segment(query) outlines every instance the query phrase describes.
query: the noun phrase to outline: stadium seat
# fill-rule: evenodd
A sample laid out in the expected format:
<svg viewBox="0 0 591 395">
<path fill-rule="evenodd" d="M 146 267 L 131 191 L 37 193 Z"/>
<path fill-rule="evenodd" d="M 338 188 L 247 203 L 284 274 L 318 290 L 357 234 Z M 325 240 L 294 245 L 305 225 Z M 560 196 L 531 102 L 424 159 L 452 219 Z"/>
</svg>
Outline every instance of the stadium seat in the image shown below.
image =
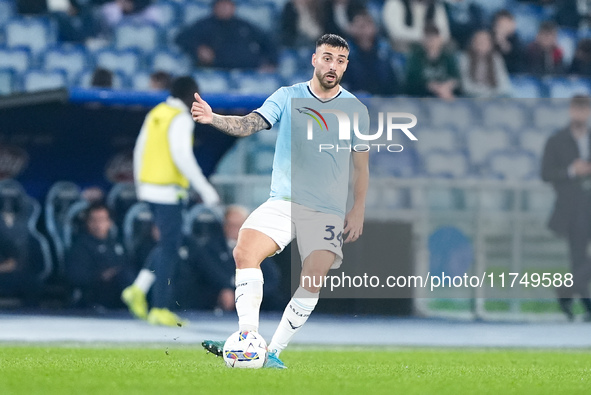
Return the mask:
<svg viewBox="0 0 591 395">
<path fill-rule="evenodd" d="M 262 148 L 256 145 L 256 149 L 249 150 L 250 154 L 249 153 L 247 168 L 249 173 L 263 175 L 270 175 L 273 169 L 274 147 L 266 147 Z M 257 142 L 253 141 L 253 145 Z"/>
<path fill-rule="evenodd" d="M 152 237 L 153 216 L 148 203 L 144 202 L 137 202 L 129 208 L 124 218 L 122 228 L 124 245 L 129 257 L 132 261 L 136 261 L 138 249 L 145 241 L 147 239 Z"/>
<path fill-rule="evenodd" d="M 131 79 L 131 81 L 132 89 L 138 91 L 147 91 L 151 90 L 150 85 L 150 73 L 148 72 L 137 72 Z"/>
<path fill-rule="evenodd" d="M 67 87 L 67 77 L 65 72 L 60 70 L 47 71 L 43 70 L 28 70 L 23 76 L 23 87 L 25 92 L 31 92 L 63 88 Z"/>
<path fill-rule="evenodd" d="M 517 136 L 519 141 L 519 146 L 520 148 L 531 152 L 536 154 L 540 157 L 542 155 L 546 142 L 549 137 L 552 130 L 550 129 L 542 130 L 534 128 L 530 128 L 520 132 Z"/>
<path fill-rule="evenodd" d="M 186 214 L 184 218 L 183 231 L 184 235 L 192 237 L 198 244 L 203 245 L 210 243 L 221 243 L 226 244 L 223 228 L 223 221 L 220 214 L 201 204 L 196 204 Z"/>
<path fill-rule="evenodd" d="M 491 100 L 481 101 L 482 107 L 483 125 L 489 128 L 502 127 L 509 130 L 518 131 L 522 129 L 529 120 L 529 113 L 527 107 L 522 106 L 515 100 L 510 99 L 504 100 L 500 100 Z"/>
<path fill-rule="evenodd" d="M 28 48 L 12 48 L 0 47 L 0 68 L 12 70 L 17 73 L 21 73 L 25 71 L 30 67 L 31 59 L 31 54 Z"/>
<path fill-rule="evenodd" d="M 292 49 L 284 49 L 279 53 L 278 72 L 282 77 L 286 79 L 300 71 L 300 60 L 296 51 Z"/>
<path fill-rule="evenodd" d="M 186 2 L 183 7 L 183 15 L 182 17 L 184 25 L 189 25 L 193 23 L 198 20 L 205 18 L 211 15 L 211 5 L 206 3 L 200 2 Z"/>
<path fill-rule="evenodd" d="M 514 75 L 510 77 L 512 86 L 512 98 L 538 98 L 543 97 L 547 94 L 544 90 L 544 84 L 536 77 L 524 75 Z"/>
<path fill-rule="evenodd" d="M 158 26 L 145 23 L 135 23 L 125 22 L 115 27 L 114 36 L 115 48 L 118 50 L 123 50 L 132 49 L 141 51 L 143 53 L 152 53 L 163 41 L 164 34 L 160 30 Z"/>
<path fill-rule="evenodd" d="M 135 187 L 133 183 L 122 182 L 114 185 L 109 192 L 106 199 L 107 206 L 109 207 L 114 222 L 119 228 L 122 226 L 125 215 L 131 206 L 138 202 Z"/>
<path fill-rule="evenodd" d="M 422 156 L 423 168 L 425 175 L 429 177 L 440 178 L 462 178 L 467 176 L 471 173 L 468 164 L 468 160 L 465 154 L 458 150 L 454 151 L 438 150 L 434 150 Z"/>
<path fill-rule="evenodd" d="M 420 143 L 416 144 L 416 148 L 419 154 L 423 155 L 427 152 L 438 149 L 449 150 L 455 150 L 461 147 L 460 137 L 456 131 L 450 128 L 438 128 L 435 126 L 430 126 L 428 127 L 417 127 L 413 132 L 419 140 Z"/>
<path fill-rule="evenodd" d="M 477 167 L 483 163 L 490 153 L 496 150 L 502 150 L 511 148 L 511 140 L 509 134 L 504 129 L 498 128 L 494 129 L 481 127 L 479 128 L 474 128 L 467 133 L 466 138 L 466 146 L 468 151 L 471 164 Z"/>
<path fill-rule="evenodd" d="M 530 42 L 534 40 L 537 34 L 540 23 L 545 19 L 545 15 L 543 7 L 532 4 L 519 4 L 519 3 L 510 7 L 510 10 L 514 15 L 517 28 L 517 33 L 523 42 Z"/>
<path fill-rule="evenodd" d="M 436 125 L 440 127 L 453 127 L 459 130 L 465 129 L 475 124 L 476 120 L 478 116 L 471 100 L 462 99 L 451 102 L 447 102 L 437 99 L 426 100 L 425 103 L 428 109 L 430 117 L 429 118 L 432 125 Z"/>
<path fill-rule="evenodd" d="M 545 100 L 542 100 L 536 107 L 532 109 L 532 119 L 534 127 L 540 130 L 548 130 L 555 131 L 566 126 L 569 122 L 568 107 L 568 100 L 560 99 L 549 99 Z"/>
<path fill-rule="evenodd" d="M 129 77 L 135 74 L 140 68 L 140 64 L 141 62 L 139 54 L 135 51 L 131 50 L 117 50 L 106 49 L 98 51 L 95 55 L 95 60 L 96 66 L 105 68 L 112 71 L 118 71 Z"/>
<path fill-rule="evenodd" d="M 160 26 L 164 28 L 168 28 L 176 26 L 179 24 L 179 16 L 184 10 L 185 5 L 181 3 L 176 1 L 163 0 L 159 0 L 151 5 L 156 9 L 159 16 L 159 22 Z"/>
<path fill-rule="evenodd" d="M 562 49 L 563 53 L 563 64 L 568 68 L 572 62 L 576 50 L 578 39 L 578 34 L 576 30 L 567 28 L 561 28 L 558 32 L 558 46 Z"/>
<path fill-rule="evenodd" d="M 269 95 L 271 94 L 281 87 L 282 83 L 278 75 L 270 73 L 265 73 L 242 71 L 232 71 L 231 76 L 233 81 L 233 85 L 236 86 L 238 93 L 245 94 L 264 94 Z"/>
<path fill-rule="evenodd" d="M 550 98 L 570 98 L 574 95 L 578 94 L 591 95 L 591 90 L 589 80 L 583 78 L 571 77 L 567 78 L 561 77 L 550 77 L 545 79 L 545 83 L 547 84 Z"/>
<path fill-rule="evenodd" d="M 202 70 L 204 71 L 199 71 L 193 74 L 194 79 L 196 80 L 200 88 L 203 92 L 214 93 L 228 93 L 231 85 L 230 80 L 230 75 L 228 72 L 215 70 Z"/>
<path fill-rule="evenodd" d="M 73 183 L 65 181 L 61 181 L 52 185 L 46 197 L 44 210 L 45 214 L 45 224 L 54 247 L 60 272 L 64 271 L 64 230 L 66 222 L 66 218 L 69 208 L 81 198 L 81 192 L 79 187 Z"/>
<path fill-rule="evenodd" d="M 6 45 L 11 48 L 20 47 L 28 47 L 33 54 L 38 54 L 56 42 L 57 38 L 57 28 L 50 20 L 39 17 L 23 17 L 9 20 L 5 26 L 5 37 Z"/>
<path fill-rule="evenodd" d="M 83 47 L 69 46 L 63 46 L 49 49 L 43 54 L 43 68 L 48 71 L 61 70 L 65 71 L 67 75 L 68 83 L 73 84 L 82 72 L 90 66 L 90 62 L 87 54 Z"/>
<path fill-rule="evenodd" d="M 481 7 L 484 13 L 490 18 L 499 10 L 508 8 L 512 1 L 513 0 L 473 0 L 471 1 Z"/>
<path fill-rule="evenodd" d="M 14 17 L 15 13 L 15 9 L 14 2 L 9 0 L 0 0 L 0 28 L 4 26 L 10 19 Z"/>
<path fill-rule="evenodd" d="M 15 89 L 15 73 L 10 69 L 4 69 L 0 68 L 0 95 L 7 95 L 12 93 Z"/>
<path fill-rule="evenodd" d="M 276 22 L 278 19 L 278 13 L 276 10 L 275 5 L 271 2 L 258 1 L 254 2 L 250 2 L 238 2 L 236 8 L 236 16 L 245 20 L 267 32 L 271 32 L 276 26 Z"/>
<path fill-rule="evenodd" d="M 379 152 L 375 151 L 370 153 L 370 166 L 372 173 L 372 177 L 395 177 L 408 178 L 416 176 L 420 174 L 419 158 L 415 150 L 411 148 L 405 148 L 403 151 L 394 153 L 381 150 Z"/>
<path fill-rule="evenodd" d="M 191 73 L 191 61 L 184 53 L 168 50 L 157 50 L 152 56 L 149 63 L 152 71 L 165 71 L 172 75 L 185 75 Z"/>
<path fill-rule="evenodd" d="M 86 209 L 89 207 L 89 203 L 85 200 L 79 200 L 68 208 L 65 218 L 64 229 L 64 239 L 63 237 L 64 249 L 67 252 L 71 248 L 73 240 L 84 230 L 84 217 Z"/>
<path fill-rule="evenodd" d="M 523 150 L 501 150 L 492 152 L 487 159 L 487 167 L 490 174 L 498 178 L 506 180 L 522 181 L 537 178 L 539 173 L 537 157 L 532 152 Z"/>
</svg>

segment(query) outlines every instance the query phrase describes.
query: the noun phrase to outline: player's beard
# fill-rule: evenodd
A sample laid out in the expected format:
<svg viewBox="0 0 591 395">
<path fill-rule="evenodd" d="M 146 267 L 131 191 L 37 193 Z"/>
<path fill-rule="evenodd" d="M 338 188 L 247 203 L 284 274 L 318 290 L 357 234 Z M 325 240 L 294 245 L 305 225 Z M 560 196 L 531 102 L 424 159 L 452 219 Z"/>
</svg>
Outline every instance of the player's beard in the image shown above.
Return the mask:
<svg viewBox="0 0 591 395">
<path fill-rule="evenodd" d="M 337 73 L 331 72 L 326 73 L 323 75 L 318 69 L 316 72 L 316 77 L 317 77 L 319 81 L 321 86 L 326 90 L 331 89 L 338 85 L 340 83 L 342 76 L 340 78 Z M 329 82 L 324 78 L 329 74 L 331 74 L 335 76 L 335 77 L 334 81 L 330 82 Z"/>
</svg>

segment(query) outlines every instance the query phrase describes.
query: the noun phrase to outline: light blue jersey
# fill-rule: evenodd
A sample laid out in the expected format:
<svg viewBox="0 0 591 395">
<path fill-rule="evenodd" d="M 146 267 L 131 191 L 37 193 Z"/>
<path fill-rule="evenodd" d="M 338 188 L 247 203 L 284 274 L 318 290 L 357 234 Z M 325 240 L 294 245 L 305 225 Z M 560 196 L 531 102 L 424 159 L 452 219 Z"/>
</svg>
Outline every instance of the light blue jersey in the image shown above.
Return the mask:
<svg viewBox="0 0 591 395">
<path fill-rule="evenodd" d="M 279 123 L 279 129 L 274 156 L 270 200 L 289 200 L 321 212 L 337 215 L 344 218 L 348 193 L 350 160 L 352 151 L 357 144 L 366 144 L 354 134 L 354 112 L 358 113 L 358 131 L 363 134 L 367 134 L 369 123 L 368 109 L 349 92 L 343 89 L 335 98 L 324 100 L 317 98 L 312 92 L 308 83 L 300 83 L 287 87 L 282 87 L 270 96 L 257 111 L 271 126 Z M 348 114 L 350 119 L 350 139 L 340 139 L 339 130 L 340 125 L 336 116 L 329 112 L 337 110 Z"/>
</svg>

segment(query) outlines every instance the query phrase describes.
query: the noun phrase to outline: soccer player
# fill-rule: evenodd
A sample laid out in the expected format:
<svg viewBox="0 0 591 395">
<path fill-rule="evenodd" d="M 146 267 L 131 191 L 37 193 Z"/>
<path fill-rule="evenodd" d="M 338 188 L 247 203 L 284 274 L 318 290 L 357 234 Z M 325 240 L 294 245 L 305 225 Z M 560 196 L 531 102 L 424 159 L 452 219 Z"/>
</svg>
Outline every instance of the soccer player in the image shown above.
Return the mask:
<svg viewBox="0 0 591 395">
<path fill-rule="evenodd" d="M 219 204 L 219 196 L 204 176 L 193 154 L 193 130 L 195 125 L 191 118 L 189 107 L 198 88 L 196 83 L 191 77 L 183 76 L 175 79 L 172 83 L 169 96 L 165 102 L 159 104 L 148 113 L 140 131 L 134 150 L 134 174 L 138 199 L 148 202 L 161 238 L 152 252 L 154 273 L 144 267 L 133 284 L 124 290 L 121 297 L 135 316 L 148 320 L 150 324 L 173 326 L 183 323 L 171 310 L 174 304 L 172 283 L 179 256 L 178 251 L 182 241 L 182 217 L 183 201 L 187 196 L 187 189 L 191 186 L 198 192 L 205 204 L 211 207 Z M 145 297 L 153 282 L 154 286 L 152 302 L 152 307 L 148 313 Z"/>
<path fill-rule="evenodd" d="M 245 116 L 224 116 L 213 113 L 210 107 L 197 93 L 191 109 L 193 119 L 199 123 L 210 124 L 225 133 L 234 136 L 248 136 L 279 123 L 279 129 L 274 159 L 270 198 L 250 215 L 240 230 L 237 244 L 233 252 L 236 264 L 235 299 L 240 331 L 258 331 L 259 313 L 263 292 L 263 277 L 260 265 L 265 258 L 279 252 L 296 237 L 303 262 L 301 277 L 316 278 L 327 275 L 329 269 L 339 267 L 342 260 L 342 243 L 344 234 L 348 243 L 360 238 L 363 228 L 365 197 L 369 181 L 368 152 L 333 152 L 313 150 L 305 143 L 306 130 L 292 130 L 292 116 L 306 116 L 291 110 L 292 99 L 307 99 L 321 106 L 339 107 L 337 99 L 353 100 L 361 109 L 361 124 L 368 125 L 369 119 L 366 108 L 339 84 L 347 67 L 349 50 L 348 44 L 342 37 L 328 33 L 319 38 L 312 59 L 314 74 L 310 81 L 281 88 L 269 97 L 260 108 Z M 320 287 L 316 287 L 313 281 L 301 282 L 285 310 L 282 319 L 270 343 L 266 367 L 286 368 L 278 356 L 306 321 L 318 302 Z M 350 211 L 345 215 L 351 156 L 353 160 L 354 203 Z M 348 141 L 340 140 L 336 128 L 329 133 L 325 131 L 317 136 L 336 144 L 356 143 L 356 135 Z M 222 355 L 223 342 L 205 341 L 202 346 L 217 355 Z M 304 174 L 307 182 L 292 183 L 292 163 L 297 174 Z"/>
</svg>

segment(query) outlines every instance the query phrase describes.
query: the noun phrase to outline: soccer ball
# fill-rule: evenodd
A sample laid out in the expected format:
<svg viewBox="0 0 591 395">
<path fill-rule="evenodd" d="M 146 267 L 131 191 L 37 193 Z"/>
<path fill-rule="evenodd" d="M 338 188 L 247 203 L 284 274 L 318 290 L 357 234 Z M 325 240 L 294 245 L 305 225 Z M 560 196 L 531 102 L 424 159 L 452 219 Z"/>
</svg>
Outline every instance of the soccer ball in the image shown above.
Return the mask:
<svg viewBox="0 0 591 395">
<path fill-rule="evenodd" d="M 228 367 L 237 368 L 261 368 L 265 363 L 267 355 L 267 346 L 266 342 L 261 335 L 256 332 L 238 331 L 229 336 L 224 345 L 223 350 L 223 357 L 225 362 Z"/>
</svg>

